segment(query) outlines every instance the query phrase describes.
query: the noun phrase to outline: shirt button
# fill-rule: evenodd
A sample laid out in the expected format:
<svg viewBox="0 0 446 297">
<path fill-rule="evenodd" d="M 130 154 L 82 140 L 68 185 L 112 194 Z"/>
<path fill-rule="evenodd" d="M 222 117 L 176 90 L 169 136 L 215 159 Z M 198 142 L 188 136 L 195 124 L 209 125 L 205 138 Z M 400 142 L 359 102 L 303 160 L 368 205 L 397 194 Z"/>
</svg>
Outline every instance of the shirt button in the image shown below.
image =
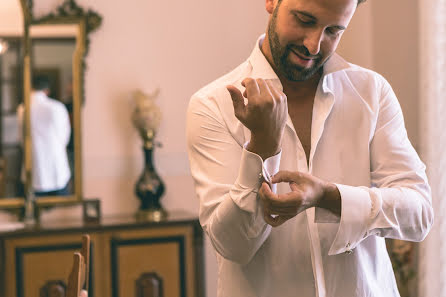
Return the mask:
<svg viewBox="0 0 446 297">
<path fill-rule="evenodd" d="M 350 243 L 347 243 L 346 247 L 347 249 L 345 253 L 349 255 L 353 253 L 353 250 L 349 247 L 351 246 Z"/>
</svg>

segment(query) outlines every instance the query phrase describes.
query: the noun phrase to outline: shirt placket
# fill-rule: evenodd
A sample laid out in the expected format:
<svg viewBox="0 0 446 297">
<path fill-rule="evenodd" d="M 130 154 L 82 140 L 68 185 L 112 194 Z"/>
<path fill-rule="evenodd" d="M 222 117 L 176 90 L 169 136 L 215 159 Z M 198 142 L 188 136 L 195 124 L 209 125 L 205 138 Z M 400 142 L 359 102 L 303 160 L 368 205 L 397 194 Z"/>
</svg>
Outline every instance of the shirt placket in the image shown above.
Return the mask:
<svg viewBox="0 0 446 297">
<path fill-rule="evenodd" d="M 306 210 L 307 222 L 308 232 L 310 240 L 310 248 L 312 261 L 312 265 L 314 277 L 316 285 L 316 297 L 326 297 L 326 291 L 324 271 L 320 243 L 319 232 L 317 226 L 315 222 L 315 208 L 313 207 Z M 310 171 L 311 173 L 311 166 Z"/>
<path fill-rule="evenodd" d="M 321 93 L 319 88 L 316 94 L 315 99 L 313 115 L 312 131 L 311 150 L 308 165 L 307 165 L 305 153 L 299 139 L 299 168 L 305 168 L 308 174 L 313 174 L 313 159 L 317 145 L 322 135 L 325 122 L 332 109 L 334 102 L 334 97 L 332 93 L 325 94 Z M 319 233 L 317 225 L 315 222 L 315 208 L 313 207 L 306 210 L 307 223 L 307 227 L 310 240 L 310 247 L 313 272 L 316 286 L 316 297 L 326 297 L 326 288 L 324 271 Z M 304 158 L 304 166 L 300 166 L 302 162 L 302 158 Z M 325 83 L 325 77 L 322 81 Z"/>
<path fill-rule="evenodd" d="M 324 272 L 320 243 L 319 233 L 315 221 L 315 208 L 313 207 L 306 210 L 307 224 L 307 231 L 309 236 L 310 242 L 310 248 L 313 274 L 315 282 L 316 294 L 317 297 L 326 297 L 326 292 Z M 312 163 L 310 158 L 310 167 L 307 166 L 306 157 L 301 144 L 299 148 L 298 159 L 298 168 L 304 168 L 306 173 L 311 173 L 312 169 Z"/>
<path fill-rule="evenodd" d="M 315 207 L 306 210 L 305 212 L 307 220 L 307 232 L 309 237 L 310 243 L 310 251 L 312 263 L 312 267 L 313 275 L 315 281 L 316 297 L 326 297 L 325 282 L 320 245 L 319 234 L 317 229 L 317 225 L 314 223 L 315 219 Z M 306 154 L 304 150 L 301 142 L 295 130 L 291 120 L 288 115 L 288 124 L 293 132 L 296 141 L 297 169 L 298 171 L 306 173 L 311 173 L 312 169 L 312 165 L 311 156 L 309 159 L 309 166 L 307 165 L 307 161 Z"/>
</svg>

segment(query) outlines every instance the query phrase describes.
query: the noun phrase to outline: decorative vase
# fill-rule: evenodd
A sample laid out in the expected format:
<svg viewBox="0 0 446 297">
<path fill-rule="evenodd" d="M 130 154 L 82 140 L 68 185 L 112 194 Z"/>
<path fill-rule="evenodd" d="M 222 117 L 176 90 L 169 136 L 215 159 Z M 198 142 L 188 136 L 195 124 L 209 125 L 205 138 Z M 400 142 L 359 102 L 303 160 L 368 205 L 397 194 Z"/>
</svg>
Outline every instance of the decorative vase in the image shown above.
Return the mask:
<svg viewBox="0 0 446 297">
<path fill-rule="evenodd" d="M 153 162 L 153 150 L 154 146 L 153 137 L 153 133 L 146 133 L 144 139 L 144 144 L 143 148 L 144 152 L 144 168 L 142 173 L 135 186 L 135 192 L 140 201 L 140 206 L 137 215 L 137 219 L 145 220 L 158 221 L 164 219 L 167 215 L 160 202 L 160 199 L 164 193 L 165 189 L 165 186 L 162 180 L 156 171 Z"/>
</svg>

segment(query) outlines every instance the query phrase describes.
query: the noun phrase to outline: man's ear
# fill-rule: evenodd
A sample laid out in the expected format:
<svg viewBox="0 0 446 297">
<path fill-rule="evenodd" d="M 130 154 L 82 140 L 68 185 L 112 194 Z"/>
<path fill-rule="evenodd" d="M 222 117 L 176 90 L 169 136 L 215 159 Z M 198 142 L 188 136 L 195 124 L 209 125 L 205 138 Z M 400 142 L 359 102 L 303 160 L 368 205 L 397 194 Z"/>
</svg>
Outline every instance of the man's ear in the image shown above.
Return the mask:
<svg viewBox="0 0 446 297">
<path fill-rule="evenodd" d="M 273 13 L 276 3 L 277 5 L 277 0 L 266 0 L 266 6 L 265 6 L 268 13 L 271 14 Z"/>
</svg>

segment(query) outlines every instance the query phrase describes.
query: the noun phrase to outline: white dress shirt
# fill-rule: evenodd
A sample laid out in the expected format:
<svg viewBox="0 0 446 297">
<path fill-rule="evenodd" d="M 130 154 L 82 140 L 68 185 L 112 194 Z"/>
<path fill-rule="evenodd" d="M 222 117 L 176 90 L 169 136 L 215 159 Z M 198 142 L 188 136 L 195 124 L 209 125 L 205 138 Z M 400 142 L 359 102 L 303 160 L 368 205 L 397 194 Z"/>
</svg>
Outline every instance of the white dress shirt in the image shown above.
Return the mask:
<svg viewBox="0 0 446 297">
<path fill-rule="evenodd" d="M 228 74 L 208 85 L 192 96 L 188 109 L 187 126 L 188 152 L 197 195 L 200 200 L 200 222 L 217 252 L 218 268 L 218 297 L 315 297 L 393 297 L 399 296 L 390 260 L 385 245 L 384 237 L 415 241 L 422 241 L 429 231 L 433 222 L 430 192 L 424 166 L 407 137 L 400 105 L 388 82 L 377 73 L 346 62 L 338 55 L 333 55 L 326 64 L 314 100 L 309 166 L 303 149 L 289 116 L 283 138 L 281 153 L 264 161 L 257 155 L 246 150 L 244 146 L 250 139 L 250 131 L 240 123 L 234 115 L 233 104 L 225 85 L 232 84 L 242 90 L 241 81 L 247 77 L 269 79 L 282 90 L 280 81 L 261 51 L 259 46 L 264 39 L 262 35 L 247 61 Z M 257 195 L 262 174 L 266 179 L 280 170 L 307 172 L 324 180 L 336 183 L 341 195 L 341 218 L 321 208 L 309 208 L 277 228 L 265 224 Z M 277 193 L 290 192 L 288 184 L 277 184 Z"/>
<path fill-rule="evenodd" d="M 32 178 L 34 191 L 45 192 L 59 190 L 64 188 L 70 180 L 71 174 L 66 149 L 69 141 L 71 130 L 70 122 L 68 112 L 64 104 L 54 99 L 49 98 L 44 92 L 40 91 L 32 92 L 31 101 L 31 128 L 32 150 Z M 20 105 L 18 111 L 19 122 L 23 123 L 23 105 Z"/>
</svg>

